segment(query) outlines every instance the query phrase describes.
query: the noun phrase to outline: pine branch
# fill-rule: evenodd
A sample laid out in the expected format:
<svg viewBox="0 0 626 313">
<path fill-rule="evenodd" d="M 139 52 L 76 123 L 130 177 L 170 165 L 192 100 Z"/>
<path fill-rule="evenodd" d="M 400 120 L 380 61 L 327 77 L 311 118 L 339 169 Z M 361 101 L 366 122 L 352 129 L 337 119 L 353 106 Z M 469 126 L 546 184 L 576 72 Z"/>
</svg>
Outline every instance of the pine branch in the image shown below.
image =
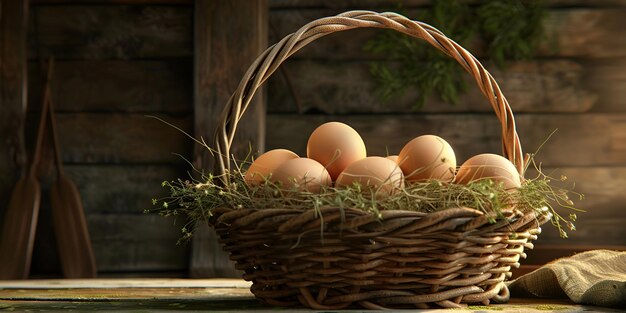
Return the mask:
<svg viewBox="0 0 626 313">
<path fill-rule="evenodd" d="M 507 60 L 529 59 L 544 36 L 543 21 L 547 14 L 542 0 L 534 0 L 526 1 L 518 0 L 488 1 L 476 7 L 471 7 L 463 1 L 455 0 L 437 0 L 430 11 L 420 19 L 436 27 L 464 47 L 470 39 L 479 35 L 485 40 L 487 47 L 487 57 L 495 62 L 499 67 L 504 68 Z M 461 94 L 467 89 L 464 71 L 455 61 L 424 43 L 403 34 L 386 30 L 382 31 L 364 46 L 366 51 L 387 57 L 387 61 L 371 63 L 370 72 L 377 83 L 376 93 L 384 103 L 402 95 L 410 88 L 415 89 L 418 93 L 414 108 L 418 109 L 423 105 L 427 98 L 434 95 L 446 102 L 457 103 Z"/>
</svg>

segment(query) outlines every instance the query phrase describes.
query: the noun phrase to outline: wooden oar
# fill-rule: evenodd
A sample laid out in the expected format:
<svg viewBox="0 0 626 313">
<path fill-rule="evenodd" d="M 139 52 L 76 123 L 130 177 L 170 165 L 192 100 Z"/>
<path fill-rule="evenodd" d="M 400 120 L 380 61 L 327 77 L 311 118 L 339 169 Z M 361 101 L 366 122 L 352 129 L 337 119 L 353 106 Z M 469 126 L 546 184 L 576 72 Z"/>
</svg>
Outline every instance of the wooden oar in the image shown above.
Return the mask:
<svg viewBox="0 0 626 313">
<path fill-rule="evenodd" d="M 41 197 L 41 187 L 36 173 L 40 159 L 41 149 L 48 109 L 49 88 L 44 93 L 44 97 L 37 135 L 34 155 L 28 171 L 23 172 L 12 193 L 5 215 L 0 241 L 0 279 L 27 279 L 29 274 Z M 52 70 L 53 64 L 49 64 Z"/>
<path fill-rule="evenodd" d="M 56 128 L 56 121 L 53 102 L 51 95 L 48 99 L 48 105 L 54 152 L 56 161 L 57 179 L 52 185 L 50 190 L 52 215 L 60 259 L 64 276 L 68 278 L 96 278 L 97 269 L 80 195 L 75 184 L 65 174 L 63 167 Z M 46 88 L 51 88 L 48 84 Z M 48 75 L 50 77 L 50 68 Z"/>
</svg>

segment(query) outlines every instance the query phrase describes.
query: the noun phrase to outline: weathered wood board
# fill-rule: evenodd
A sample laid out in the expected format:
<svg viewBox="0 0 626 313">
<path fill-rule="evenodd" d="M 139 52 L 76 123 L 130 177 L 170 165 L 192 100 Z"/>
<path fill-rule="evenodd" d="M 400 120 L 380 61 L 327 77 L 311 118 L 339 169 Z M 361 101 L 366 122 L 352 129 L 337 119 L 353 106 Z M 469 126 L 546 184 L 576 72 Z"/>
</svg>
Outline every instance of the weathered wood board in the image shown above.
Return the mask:
<svg viewBox="0 0 626 313">
<path fill-rule="evenodd" d="M 27 157 L 25 153 L 24 129 L 27 89 L 27 68 L 25 55 L 27 36 L 25 28 L 28 16 L 28 1 L 5 0 L 0 3 L 0 174 L 0 225 L 2 225 L 4 213 L 4 208 L 8 206 L 9 196 L 20 174 L 20 167 L 26 165 Z"/>
<path fill-rule="evenodd" d="M 122 163 L 131 164 L 186 163 L 179 156 L 173 155 L 174 153 L 189 157 L 192 147 L 192 140 L 179 131 L 155 119 L 139 114 L 126 114 L 114 113 L 110 114 L 88 113 L 59 113 L 57 116 L 59 137 L 63 161 L 67 163 Z M 191 121 L 190 116 L 180 117 L 156 114 L 162 119 L 190 133 Z"/>
<path fill-rule="evenodd" d="M 384 103 L 375 91 L 377 84 L 369 72 L 370 62 L 364 62 L 299 60 L 295 59 L 283 64 L 291 83 L 293 90 L 287 85 L 284 75 L 279 71 L 268 81 L 268 111 L 272 113 L 299 112 L 323 112 L 327 114 L 389 113 L 488 112 L 493 111 L 490 105 L 468 73 L 466 77 L 468 92 L 463 94 L 457 104 L 445 102 L 433 96 L 421 107 L 417 107 L 418 92 L 410 89 L 406 94 Z M 596 91 L 600 86 L 593 90 L 587 86 L 584 81 L 588 71 L 594 71 L 573 61 L 565 60 L 515 62 L 508 66 L 506 71 L 499 70 L 492 64 L 485 64 L 497 81 L 515 113 L 526 112 L 585 112 L 593 107 L 599 95 Z M 613 69 L 617 72 L 622 69 L 626 71 L 626 67 Z M 617 81 L 609 85 L 613 86 L 622 83 Z"/>
<path fill-rule="evenodd" d="M 624 210 L 624 203 L 626 203 L 626 193 L 623 192 L 623 188 L 626 184 L 626 166 L 599 167 L 595 166 L 587 166 L 583 167 L 567 167 L 555 168 L 545 167 L 541 170 L 552 177 L 556 178 L 553 184 L 566 188 L 580 194 L 585 195 L 581 201 L 574 193 L 570 196 L 577 206 L 586 211 L 583 213 L 577 213 L 581 223 L 590 220 L 598 220 L 621 219 L 626 220 L 626 210 Z M 526 177 L 531 178 L 535 177 L 534 171 L 529 170 Z M 561 183 L 557 182 L 561 175 L 565 176 L 567 179 Z M 561 210 L 562 215 L 567 216 L 571 213 L 575 213 L 565 210 Z M 624 237 L 624 244 L 626 244 L 626 237 Z"/>
<path fill-rule="evenodd" d="M 140 310 L 158 311 L 165 310 L 187 311 L 272 312 L 285 309 L 262 304 L 254 298 L 248 288 L 248 284 L 240 280 L 177 280 L 143 279 L 136 283 L 132 280 L 116 280 L 112 282 L 108 280 L 97 279 L 88 281 L 73 281 L 69 283 L 57 280 L 39 280 L 24 282 L 7 281 L 0 285 L 0 308 L 8 310 L 56 310 L 60 311 L 71 310 L 111 310 L 128 312 Z M 501 312 L 544 312 L 548 310 L 574 312 L 596 311 L 611 312 L 618 312 L 618 310 L 591 306 L 577 305 L 566 299 L 535 299 L 513 298 L 506 304 L 492 304 L 488 306 L 471 306 L 454 310 L 454 312 L 484 312 L 490 310 Z M 290 312 L 328 312 L 294 307 L 286 309 Z M 435 313 L 442 311 L 435 309 L 416 309 L 410 311 Z M 359 309 L 347 309 L 340 312 L 352 313 L 363 312 Z M 186 281 L 190 282 L 185 286 Z"/>
<path fill-rule="evenodd" d="M 228 100 L 237 87 L 248 67 L 267 46 L 267 25 L 268 5 L 266 0 L 257 1 L 252 5 L 246 0 L 213 1 L 203 0 L 195 2 L 194 13 L 195 48 L 194 121 L 194 133 L 197 138 L 204 138 L 206 142 L 213 146 L 215 136 L 222 130 L 217 129 L 222 118 L 222 113 Z M 190 270 L 191 277 L 237 277 L 241 274 L 234 269 L 233 264 L 217 243 L 217 234 L 203 224 L 196 229 L 191 257 Z M 253 100 L 246 116 L 241 120 L 235 139 L 237 143 L 232 145 L 227 153 L 241 158 L 253 151 L 265 151 L 265 91 L 260 89 Z M 193 153 L 195 167 L 212 171 L 217 160 L 198 145 Z"/>
<path fill-rule="evenodd" d="M 626 38 L 623 34 L 624 22 L 626 15 L 626 7 L 610 9 L 580 9 L 552 11 L 545 24 L 547 35 L 551 42 L 546 43 L 541 54 L 548 56 L 558 55 L 568 57 L 589 58 L 626 57 Z M 549 46 L 554 44 L 556 51 Z"/>
<path fill-rule="evenodd" d="M 550 225 L 546 225 L 541 228 L 544 230 L 536 244 L 546 243 L 551 244 L 567 244 L 593 246 L 613 245 L 616 246 L 626 246 L 626 229 L 623 228 L 626 222 L 626 218 L 622 217 L 603 219 L 590 219 L 593 217 L 578 213 L 579 219 L 576 223 L 576 231 L 571 231 L 564 226 L 567 233 L 567 238 L 560 237 L 558 230 Z"/>
<path fill-rule="evenodd" d="M 268 132 L 267 149 L 286 148 L 304 156 L 307 139 L 311 132 L 318 126 L 325 122 L 335 120 L 345 122 L 357 130 L 363 138 L 368 149 L 368 155 L 376 155 L 397 154 L 405 143 L 416 136 L 424 134 L 436 134 L 447 140 L 455 150 L 459 162 L 479 153 L 501 153 L 501 127 L 494 114 L 441 114 L 419 115 L 352 115 L 348 116 L 328 115 L 305 115 L 277 114 L 268 116 L 267 125 Z M 516 119 L 517 128 L 525 152 L 534 152 L 548 137 L 553 130 L 559 129 L 542 149 L 537 157 L 546 166 L 556 167 L 569 166 L 585 166 L 622 165 L 626 163 L 626 116 L 622 114 L 517 114 Z"/>
<path fill-rule="evenodd" d="M 181 227 L 187 222 L 182 219 L 166 218 L 156 215 L 110 215 L 90 214 L 87 218 L 99 272 L 108 272 L 151 271 L 171 271 L 175 270 L 184 271 L 188 268 L 190 245 L 177 245 L 178 239 L 182 237 Z"/>
<path fill-rule="evenodd" d="M 596 92 L 598 98 L 592 110 L 595 112 L 626 112 L 626 99 L 625 95 L 626 87 L 626 57 L 619 58 L 589 59 L 583 63 L 587 73 L 584 82 L 588 89 Z"/>
<path fill-rule="evenodd" d="M 99 275 L 133 273 L 141 272 L 146 273 L 154 272 L 171 273 L 178 272 L 182 277 L 188 268 L 190 245 L 177 245 L 177 241 L 182 235 L 181 229 L 185 223 L 183 219 L 165 218 L 157 215 L 137 214 L 93 214 L 86 214 L 87 223 L 98 268 Z M 55 233 L 52 225 L 49 205 L 45 201 L 40 213 L 32 262 L 31 277 L 61 277 L 61 270 L 56 245 Z"/>
<path fill-rule="evenodd" d="M 622 34 L 624 26 L 623 22 L 626 18 L 626 8 L 573 8 L 567 9 L 551 10 L 545 24 L 547 41 L 546 39 L 537 54 L 543 57 L 570 57 L 574 58 L 617 57 L 626 56 L 626 37 Z M 329 35 L 318 40 L 304 48 L 292 57 L 297 58 L 359 60 L 377 58 L 381 58 L 364 51 L 364 44 L 380 32 L 372 29 L 357 29 Z M 274 10 L 270 11 L 270 26 L 274 31 L 270 32 L 269 43 L 274 43 L 286 35 L 296 31 L 305 24 L 315 19 L 341 13 L 347 9 L 342 7 L 330 9 L 322 9 L 315 7 L 310 9 Z M 479 40 L 474 40 L 465 48 L 477 56 L 484 54 Z M 423 14 L 424 10 L 407 9 L 404 14 L 411 19 L 417 19 Z"/>
<path fill-rule="evenodd" d="M 226 103 L 239 84 L 242 77 L 254 60 L 267 46 L 267 1 L 256 1 L 255 6 L 246 1 L 197 1 L 195 9 L 196 50 L 195 55 L 195 103 L 194 107 L 195 137 L 202 137 L 212 145 Z M 240 124 L 235 140 L 246 144 L 234 144 L 230 153 L 240 156 L 244 156 L 249 153 L 249 141 L 254 151 L 264 151 L 265 127 L 264 123 L 265 111 L 264 90 L 260 88 Z M 206 151 L 200 149 L 195 151 L 194 160 L 204 168 L 212 168 L 214 159 L 208 156 Z"/>
<path fill-rule="evenodd" d="M 156 299 L 158 294 L 158 299 L 167 300 L 175 300 L 182 299 L 189 300 L 193 299 L 200 300 L 207 300 L 216 299 L 223 300 L 254 301 L 254 297 L 251 293 L 248 287 L 239 288 L 227 287 L 189 287 L 185 288 L 177 287 L 167 287 L 165 285 L 160 287 L 144 287 L 140 288 L 134 287 L 108 288 L 81 288 L 78 290 L 56 288 L 52 290 L 40 289 L 12 289 L 0 291 L 4 299 L 17 300 L 29 300 L 33 301 L 48 300 L 61 300 L 71 298 L 77 298 L 81 301 L 100 301 L 114 298 L 127 301 L 137 300 Z"/>
<path fill-rule="evenodd" d="M 61 60 L 56 62 L 52 86 L 52 96 L 55 102 L 55 109 L 62 112 L 106 112 L 119 113 L 123 112 L 134 113 L 174 113 L 179 114 L 192 112 L 192 61 L 186 57 L 180 59 L 134 60 L 77 60 L 67 61 Z M 29 64 L 29 101 L 32 109 L 39 108 L 42 96 L 42 79 L 40 63 L 32 60 Z"/>
<path fill-rule="evenodd" d="M 170 163 L 181 165 L 179 174 L 181 178 L 189 177 L 183 167 L 187 166 L 187 162 L 191 160 L 191 153 L 194 141 L 172 126 L 165 124 L 169 123 L 190 134 L 192 127 L 192 118 L 189 113 L 170 113 L 164 114 L 157 112 L 130 113 L 106 112 L 76 113 L 57 113 L 58 127 L 62 158 L 65 163 L 92 164 L 122 164 L 149 165 Z M 47 175 L 51 174 L 53 157 L 48 145 L 44 145 L 44 155 L 41 173 Z M 27 138 L 30 142 L 34 141 L 35 124 L 38 118 L 38 112 L 34 111 L 29 113 L 29 123 L 27 123 Z M 165 123 L 150 116 L 156 116 L 162 119 Z"/>
<path fill-rule="evenodd" d="M 555 260 L 559 258 L 568 257 L 581 252 L 598 249 L 603 249 L 621 251 L 626 251 L 626 246 L 598 245 L 594 246 L 581 244 L 573 242 L 573 240 L 562 240 L 561 242 L 553 243 L 546 243 L 541 238 L 534 242 L 535 247 L 531 250 L 527 250 L 523 251 L 527 254 L 527 258 L 521 262 L 522 266 L 539 266 Z"/>
<path fill-rule="evenodd" d="M 151 200 L 169 196 L 169 190 L 160 186 L 163 181 L 177 180 L 178 178 L 185 179 L 186 166 L 156 165 L 108 165 L 72 165 L 66 166 L 66 171 L 69 176 L 76 183 L 83 200 L 83 204 L 86 214 L 142 214 L 144 210 L 153 208 Z"/>
<path fill-rule="evenodd" d="M 43 279 L 0 281 L 0 289 L 27 289 L 31 290 L 46 289 L 51 290 L 74 289 L 101 289 L 103 290 L 115 288 L 164 288 L 168 289 L 173 288 L 238 288 L 249 289 L 252 283 L 238 278 L 204 279 L 158 278 L 135 278 L 133 279 L 119 278 L 97 279 Z"/>
<path fill-rule="evenodd" d="M 260 312 L 271 313 L 281 309 L 264 305 L 253 299 L 237 299 L 194 299 L 190 300 L 182 299 L 152 299 L 139 301 L 122 299 L 111 301 L 106 300 L 98 301 L 39 300 L 35 301 L 30 300 L 0 300 L 0 307 L 8 310 L 27 311 L 62 311 L 73 310 L 84 311 L 113 310 L 117 312 L 156 311 L 166 311 L 221 312 Z M 491 310 L 504 313 L 544 313 L 551 310 L 558 312 L 621 312 L 620 310 L 583 305 L 577 305 L 565 300 L 557 299 L 517 299 L 506 304 L 495 304 L 489 307 L 481 306 L 472 306 L 462 309 L 455 309 L 454 312 L 463 313 L 483 313 Z M 289 312 L 307 313 L 324 313 L 329 311 L 327 310 L 289 309 Z M 425 313 L 439 313 L 442 309 L 415 309 L 410 312 Z M 360 313 L 364 310 L 340 310 L 346 313 Z M 221 290 L 220 293 L 230 293 L 232 290 Z"/>
<path fill-rule="evenodd" d="M 177 240 L 183 235 L 180 230 L 185 223 L 185 219 L 166 219 L 155 214 L 143 214 L 143 210 L 153 208 L 151 199 L 170 195 L 167 190 L 161 187 L 161 181 L 184 177 L 184 168 L 162 165 L 66 165 L 66 171 L 77 185 L 82 198 L 95 253 L 98 263 L 100 273 L 111 272 L 123 273 L 127 272 L 170 271 L 187 272 L 190 245 L 176 245 Z M 37 259 L 38 255 L 44 255 L 48 264 L 56 253 L 49 237 L 54 237 L 50 223 L 41 219 L 38 232 L 43 232 L 44 237 L 39 236 L 38 240 L 46 241 L 37 245 L 39 252 L 35 257 L 34 266 L 41 273 L 54 273 L 56 268 Z M 48 215 L 44 207 L 43 218 Z"/>
<path fill-rule="evenodd" d="M 570 246 L 585 246 L 589 249 L 604 246 L 617 246 L 626 247 L 626 229 L 622 226 L 626 224 L 626 212 L 623 207 L 626 200 L 623 188 L 626 184 L 626 167 L 622 166 L 608 167 L 601 167 L 589 166 L 589 167 L 567 168 L 544 168 L 545 173 L 553 172 L 556 179 L 562 175 L 567 176 L 566 187 L 584 195 L 584 200 L 579 200 L 575 195 L 571 197 L 576 207 L 586 212 L 581 212 L 555 207 L 558 213 L 568 220 L 570 214 L 576 214 L 577 218 L 575 225 L 577 230 L 570 230 L 563 223 L 568 239 L 561 238 L 557 229 L 548 223 L 542 227 L 543 231 L 536 245 L 548 244 L 565 245 L 561 250 L 575 250 Z M 534 177 L 530 172 L 528 177 Z"/>
<path fill-rule="evenodd" d="M 190 6 L 126 5 L 38 5 L 33 7 L 30 29 L 31 35 L 29 57 L 46 57 L 53 56 L 60 59 L 111 59 L 170 58 L 191 57 L 193 45 L 192 36 L 192 10 Z"/>
<path fill-rule="evenodd" d="M 552 243 L 558 245 L 579 245 L 591 247 L 595 245 L 607 245 L 626 246 L 626 233 L 623 226 L 626 222 L 626 212 L 623 207 L 626 202 L 626 196 L 623 192 L 623 188 L 626 184 L 626 166 L 603 167 L 587 166 L 585 167 L 543 168 L 543 172 L 553 177 L 553 185 L 566 188 L 585 196 L 581 201 L 574 192 L 570 195 L 575 207 L 586 212 L 579 212 L 554 205 L 554 207 L 558 214 L 569 220 L 570 214 L 576 214 L 577 218 L 575 222 L 576 231 L 570 230 L 563 224 L 569 238 L 565 239 L 561 238 L 557 229 L 549 223 L 542 227 L 543 231 L 537 244 Z M 529 171 L 525 177 L 530 178 L 535 177 L 534 171 Z M 562 183 L 557 182 L 562 174 L 568 179 Z"/>
</svg>

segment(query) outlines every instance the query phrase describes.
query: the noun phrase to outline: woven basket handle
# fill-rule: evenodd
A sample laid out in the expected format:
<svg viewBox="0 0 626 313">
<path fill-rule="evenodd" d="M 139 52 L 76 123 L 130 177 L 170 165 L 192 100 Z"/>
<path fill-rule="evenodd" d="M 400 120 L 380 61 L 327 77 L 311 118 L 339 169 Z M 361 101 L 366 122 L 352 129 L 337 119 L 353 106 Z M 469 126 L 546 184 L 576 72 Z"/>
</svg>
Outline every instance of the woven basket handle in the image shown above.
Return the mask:
<svg viewBox="0 0 626 313">
<path fill-rule="evenodd" d="M 235 134 L 238 123 L 248 107 L 256 91 L 277 69 L 290 56 L 311 42 L 319 38 L 332 33 L 357 28 L 378 28 L 391 29 L 426 41 L 433 46 L 454 59 L 467 71 L 472 75 L 481 91 L 490 102 L 502 127 L 502 138 L 503 156 L 509 159 L 516 167 L 519 173 L 523 175 L 524 161 L 512 111 L 507 101 L 494 78 L 490 74 L 475 57 L 462 47 L 435 28 L 425 23 L 414 21 L 395 13 L 379 13 L 368 11 L 350 11 L 336 16 L 318 19 L 307 24 L 294 33 L 290 34 L 263 52 L 248 69 L 236 90 L 229 100 L 222 114 L 215 140 L 218 155 L 217 172 L 223 174 L 230 170 L 230 150 Z"/>
</svg>

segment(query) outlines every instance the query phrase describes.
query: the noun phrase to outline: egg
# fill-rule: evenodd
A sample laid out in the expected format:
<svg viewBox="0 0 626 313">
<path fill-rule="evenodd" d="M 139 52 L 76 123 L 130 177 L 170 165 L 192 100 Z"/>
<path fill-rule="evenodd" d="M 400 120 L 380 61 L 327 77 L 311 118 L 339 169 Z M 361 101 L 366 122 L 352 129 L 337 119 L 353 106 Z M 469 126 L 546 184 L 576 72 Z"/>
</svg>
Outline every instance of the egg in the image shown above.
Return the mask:
<svg viewBox="0 0 626 313">
<path fill-rule="evenodd" d="M 321 163 L 327 170 L 333 180 L 336 180 L 339 175 L 347 166 L 356 161 L 366 157 L 366 147 L 360 135 L 351 127 L 343 123 L 337 122 L 329 122 L 321 125 L 313 131 L 308 140 L 307 147 L 307 157 L 315 160 Z"/>
<path fill-rule="evenodd" d="M 384 194 L 390 194 L 399 188 L 403 187 L 404 183 L 402 171 L 395 162 L 387 158 L 372 156 L 354 162 L 347 167 L 339 176 L 335 184 L 337 187 L 348 186 L 358 182 L 362 186 L 369 186 L 375 188 L 380 192 Z"/>
<path fill-rule="evenodd" d="M 272 182 L 279 183 L 283 190 L 290 190 L 307 191 L 315 193 L 319 192 L 323 186 L 330 186 L 332 182 L 330 175 L 323 165 L 313 159 L 305 158 L 298 158 L 286 161 L 276 169 L 270 179 Z"/>
<path fill-rule="evenodd" d="M 398 155 L 389 155 L 391 156 L 387 156 L 386 159 L 392 160 L 393 162 L 397 163 L 398 157 Z"/>
<path fill-rule="evenodd" d="M 502 182 L 507 190 L 521 187 L 521 178 L 515 166 L 507 159 L 499 155 L 486 153 L 488 154 L 480 154 L 472 157 L 463 163 L 460 167 L 456 176 L 455 182 L 461 184 L 467 184 L 471 182 L 483 179 L 491 179 L 497 182 Z"/>
<path fill-rule="evenodd" d="M 450 183 L 454 178 L 456 167 L 456 159 L 455 154 L 451 146 L 443 139 L 434 135 L 424 135 L 415 138 L 410 141 L 404 146 L 399 154 L 397 161 L 403 172 L 407 181 L 420 181 L 430 179 L 435 179 Z"/>
<path fill-rule="evenodd" d="M 299 158 L 297 154 L 289 150 L 283 149 L 276 149 L 267 152 L 261 155 L 251 164 L 246 173 L 244 179 L 249 186 L 253 186 L 261 184 L 268 178 L 269 178 L 272 172 L 287 160 Z"/>
</svg>

